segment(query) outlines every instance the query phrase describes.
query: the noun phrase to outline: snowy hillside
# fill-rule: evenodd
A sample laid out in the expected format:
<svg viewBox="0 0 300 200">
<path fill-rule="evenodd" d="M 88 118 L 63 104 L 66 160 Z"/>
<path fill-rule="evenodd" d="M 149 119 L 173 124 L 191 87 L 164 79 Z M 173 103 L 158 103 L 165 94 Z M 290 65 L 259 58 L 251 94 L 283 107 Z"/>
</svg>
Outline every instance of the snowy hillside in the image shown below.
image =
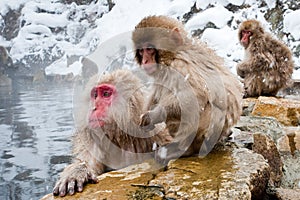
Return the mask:
<svg viewBox="0 0 300 200">
<path fill-rule="evenodd" d="M 101 52 L 102 46 L 112 42 L 114 38 L 133 30 L 134 26 L 144 17 L 150 15 L 168 15 L 183 21 L 189 33 L 200 37 L 202 41 L 206 42 L 224 58 L 228 67 L 235 73 L 235 66 L 243 57 L 243 50 L 237 39 L 237 28 L 240 22 L 246 19 L 256 18 L 261 21 L 267 31 L 272 32 L 277 37 L 282 36 L 282 40 L 293 50 L 296 67 L 293 77 L 300 79 L 300 7 L 300 1 L 281 0 L 277 6 L 274 0 L 259 1 L 253 0 L 168 0 L 113 0 L 114 6 L 110 12 L 107 0 L 100 0 L 96 3 L 92 3 L 88 5 L 64 4 L 57 0 L 0 0 L 0 28 L 5 28 L 5 21 L 4 17 L 10 10 L 20 10 L 19 23 L 20 29 L 15 37 L 8 39 L 4 35 L 0 35 L 0 45 L 7 47 L 15 63 L 19 62 L 28 67 L 39 65 L 46 70 L 47 74 L 57 73 L 66 74 L 71 72 L 75 75 L 79 74 L 81 65 L 77 62 L 69 63 L 68 59 L 73 56 L 86 56 L 93 53 L 90 57 L 97 58 Z M 280 7 L 282 20 L 272 24 L 266 20 L 266 16 L 274 17 Z M 131 38 L 126 36 L 127 41 Z"/>
</svg>

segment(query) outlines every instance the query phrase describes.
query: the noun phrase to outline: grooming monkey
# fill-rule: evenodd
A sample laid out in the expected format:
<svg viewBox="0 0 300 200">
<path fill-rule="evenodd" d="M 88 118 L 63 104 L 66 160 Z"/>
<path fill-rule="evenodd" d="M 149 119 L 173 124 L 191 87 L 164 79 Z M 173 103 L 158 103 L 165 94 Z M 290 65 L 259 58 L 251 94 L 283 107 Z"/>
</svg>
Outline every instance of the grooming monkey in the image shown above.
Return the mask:
<svg viewBox="0 0 300 200">
<path fill-rule="evenodd" d="M 229 134 L 231 128 L 237 121 L 241 113 L 242 87 L 237 78 L 225 67 L 222 59 L 213 51 L 204 44 L 189 37 L 182 24 L 178 21 L 172 18 L 165 16 L 150 16 L 141 20 L 136 26 L 132 35 L 132 39 L 134 44 L 136 61 L 146 72 L 146 73 L 154 78 L 154 82 L 152 86 L 152 94 L 148 101 L 145 113 L 141 116 L 140 126 L 146 129 L 153 129 L 157 123 L 166 122 L 166 128 L 173 138 L 172 143 L 164 146 L 158 153 L 158 157 L 164 162 L 180 156 L 187 156 L 197 154 L 203 156 L 207 154 L 221 137 Z"/>
</svg>

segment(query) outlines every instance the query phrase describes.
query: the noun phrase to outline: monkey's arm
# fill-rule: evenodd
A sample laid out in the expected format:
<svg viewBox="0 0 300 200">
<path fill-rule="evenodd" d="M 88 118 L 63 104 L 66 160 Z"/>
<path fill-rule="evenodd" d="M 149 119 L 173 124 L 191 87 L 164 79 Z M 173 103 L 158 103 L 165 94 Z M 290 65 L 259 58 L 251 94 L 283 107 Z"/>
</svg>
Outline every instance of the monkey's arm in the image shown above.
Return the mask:
<svg viewBox="0 0 300 200">
<path fill-rule="evenodd" d="M 181 113 L 180 110 L 181 110 L 178 101 L 171 95 L 167 95 L 169 96 L 164 97 L 154 108 L 141 116 L 140 126 L 144 127 L 151 130 L 154 128 L 154 125 L 162 122 L 166 122 L 167 118 L 179 118 Z"/>
<path fill-rule="evenodd" d="M 239 63 L 237 66 L 237 73 L 241 78 L 245 78 L 245 75 L 250 72 L 251 72 L 251 69 L 249 64 L 247 63 L 249 62 L 241 62 L 243 63 Z"/>
<path fill-rule="evenodd" d="M 93 148 L 92 147 L 94 142 L 88 133 L 88 129 L 84 129 L 74 136 L 74 146 L 77 146 L 74 150 L 77 155 L 73 163 L 66 167 L 61 174 L 59 179 L 56 184 L 53 190 L 54 195 L 64 196 L 68 194 L 72 195 L 76 192 L 82 192 L 84 184 L 88 182 L 94 183 L 98 182 L 97 176 L 103 173 L 105 166 L 94 158 L 96 152 L 93 153 Z M 86 149 L 90 147 L 90 149 Z"/>
<path fill-rule="evenodd" d="M 271 65 L 273 59 L 269 57 L 268 58 L 268 53 L 265 53 L 253 52 L 251 58 L 246 60 L 241 63 L 237 65 L 237 73 L 240 77 L 245 78 L 246 75 L 255 71 L 259 72 L 259 71 L 268 69 Z"/>
</svg>

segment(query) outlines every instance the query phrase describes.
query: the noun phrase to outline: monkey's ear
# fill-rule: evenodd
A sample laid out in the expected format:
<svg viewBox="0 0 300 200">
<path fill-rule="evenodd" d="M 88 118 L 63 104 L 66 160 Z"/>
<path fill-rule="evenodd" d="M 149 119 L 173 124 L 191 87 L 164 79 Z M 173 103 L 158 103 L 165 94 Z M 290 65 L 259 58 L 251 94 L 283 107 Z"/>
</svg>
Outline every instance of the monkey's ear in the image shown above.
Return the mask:
<svg viewBox="0 0 300 200">
<path fill-rule="evenodd" d="M 179 27 L 176 27 L 172 29 L 171 34 L 171 38 L 176 44 L 177 45 L 182 45 L 183 43 L 183 39 L 178 28 Z"/>
</svg>

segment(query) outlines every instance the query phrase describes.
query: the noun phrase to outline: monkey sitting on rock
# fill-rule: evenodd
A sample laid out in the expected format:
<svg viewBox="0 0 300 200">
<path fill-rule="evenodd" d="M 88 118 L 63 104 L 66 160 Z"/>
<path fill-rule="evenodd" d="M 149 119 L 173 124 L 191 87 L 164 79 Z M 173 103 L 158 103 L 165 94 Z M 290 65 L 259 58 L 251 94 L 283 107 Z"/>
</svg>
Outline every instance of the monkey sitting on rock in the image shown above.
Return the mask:
<svg viewBox="0 0 300 200">
<path fill-rule="evenodd" d="M 275 96 L 280 89 L 284 89 L 292 83 L 291 79 L 294 67 L 294 63 L 292 59 L 292 53 L 287 46 L 278 40 L 273 38 L 270 34 L 265 32 L 259 21 L 255 20 L 246 20 L 240 26 L 238 32 L 239 41 L 245 50 L 245 57 L 243 61 L 237 65 L 237 74 L 243 79 L 245 92 L 244 97 L 257 97 L 262 95 L 267 96 Z"/>
<path fill-rule="evenodd" d="M 87 83 L 83 97 L 83 104 L 79 106 L 78 117 L 81 123 L 73 138 L 73 147 L 74 159 L 73 163 L 66 167 L 61 174 L 53 190 L 54 195 L 64 196 L 68 194 L 72 195 L 77 192 L 81 192 L 85 184 L 89 182 L 93 183 L 97 182 L 97 176 L 109 170 L 122 168 L 132 164 L 136 164 L 153 157 L 153 152 L 157 146 L 167 143 L 171 138 L 164 129 L 158 127 L 152 131 L 146 132 L 139 128 L 139 124 L 140 116 L 143 112 L 144 102 L 144 95 L 142 91 L 143 86 L 138 78 L 133 73 L 128 70 L 118 70 L 113 72 L 102 75 L 96 75 Z"/>
<path fill-rule="evenodd" d="M 154 79 L 150 93 L 152 93 L 146 105 L 147 112 L 142 115 L 140 123 L 141 128 L 150 129 L 155 127 L 154 125 L 162 122 L 166 123 L 166 128 L 173 139 L 170 144 L 165 145 L 158 150 L 156 155 L 157 159 L 163 162 L 182 156 L 188 156 L 195 155 L 204 156 L 209 153 L 222 136 L 226 136 L 230 133 L 230 129 L 237 121 L 241 113 L 242 87 L 238 79 L 225 67 L 222 59 L 212 50 L 203 43 L 198 40 L 189 37 L 182 23 L 175 19 L 165 16 L 150 16 L 141 20 L 136 26 L 132 36 L 135 49 L 135 57 L 137 62 L 146 73 Z"/>
</svg>

